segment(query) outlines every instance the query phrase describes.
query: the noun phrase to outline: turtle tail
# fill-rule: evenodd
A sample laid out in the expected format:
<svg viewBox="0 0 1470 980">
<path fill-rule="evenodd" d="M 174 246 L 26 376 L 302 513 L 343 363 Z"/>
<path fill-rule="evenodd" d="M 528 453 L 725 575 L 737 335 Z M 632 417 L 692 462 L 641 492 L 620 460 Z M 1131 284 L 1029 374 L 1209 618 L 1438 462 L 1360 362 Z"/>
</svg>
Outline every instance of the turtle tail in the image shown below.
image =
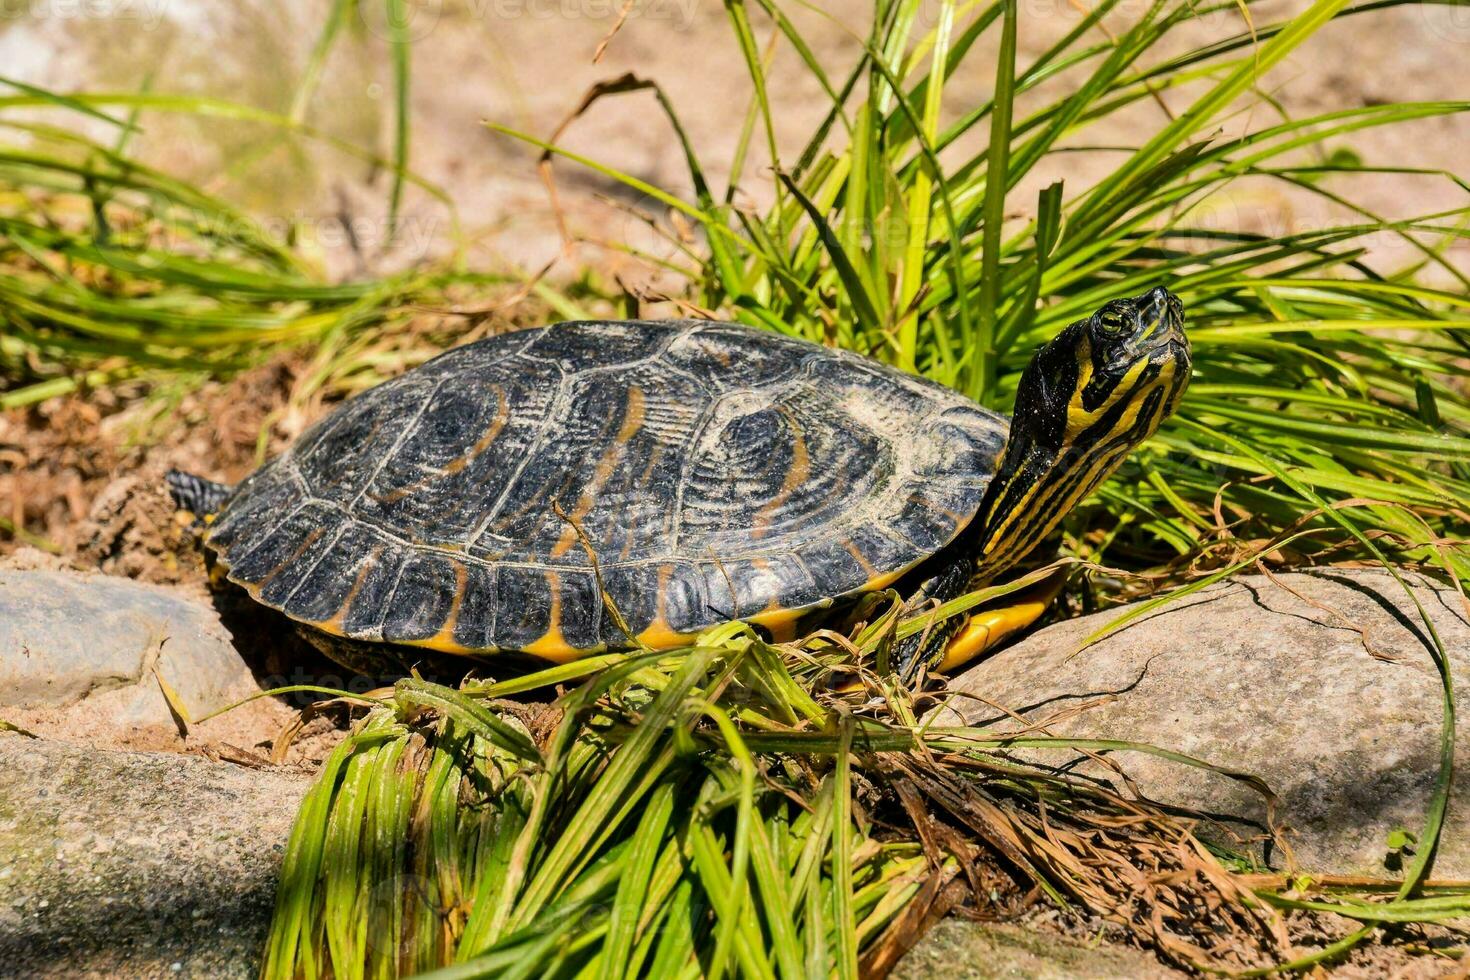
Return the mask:
<svg viewBox="0 0 1470 980">
<path fill-rule="evenodd" d="M 171 469 L 165 475 L 171 496 L 179 509 L 192 515 L 197 523 L 207 522 L 216 514 L 233 491 L 234 487 L 204 479 L 195 475 Z"/>
</svg>

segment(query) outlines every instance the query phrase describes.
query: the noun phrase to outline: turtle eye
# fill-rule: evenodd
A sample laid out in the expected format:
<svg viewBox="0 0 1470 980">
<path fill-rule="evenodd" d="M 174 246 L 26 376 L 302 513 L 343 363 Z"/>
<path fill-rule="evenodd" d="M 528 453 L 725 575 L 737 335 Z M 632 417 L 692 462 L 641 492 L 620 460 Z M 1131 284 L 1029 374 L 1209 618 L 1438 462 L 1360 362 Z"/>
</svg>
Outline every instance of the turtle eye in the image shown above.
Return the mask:
<svg viewBox="0 0 1470 980">
<path fill-rule="evenodd" d="M 1113 337 L 1121 335 L 1128 326 L 1128 319 L 1122 311 L 1113 307 L 1106 307 L 1097 313 L 1094 319 L 1097 326 L 1104 336 Z"/>
</svg>

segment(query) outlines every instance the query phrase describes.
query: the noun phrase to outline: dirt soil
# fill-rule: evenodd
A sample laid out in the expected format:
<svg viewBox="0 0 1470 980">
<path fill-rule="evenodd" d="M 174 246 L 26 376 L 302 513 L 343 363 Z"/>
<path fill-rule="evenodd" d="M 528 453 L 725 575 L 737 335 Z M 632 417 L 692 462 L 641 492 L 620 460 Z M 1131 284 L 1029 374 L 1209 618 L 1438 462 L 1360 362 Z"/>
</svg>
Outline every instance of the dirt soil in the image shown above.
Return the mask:
<svg viewBox="0 0 1470 980">
<path fill-rule="evenodd" d="M 6 501 L 8 521 L 32 534 L 31 544 L 90 568 L 156 583 L 190 583 L 203 589 L 203 570 L 164 492 L 163 474 L 172 467 L 237 481 L 255 467 L 256 448 L 262 436 L 268 453 L 285 446 L 295 425 L 279 421 L 301 358 L 286 356 L 225 383 L 212 383 L 182 399 L 162 442 L 136 442 L 131 429 L 139 423 L 126 400 L 104 392 L 49 401 L 35 408 L 0 413 L 0 449 L 9 465 L 0 474 L 0 501 Z"/>
</svg>

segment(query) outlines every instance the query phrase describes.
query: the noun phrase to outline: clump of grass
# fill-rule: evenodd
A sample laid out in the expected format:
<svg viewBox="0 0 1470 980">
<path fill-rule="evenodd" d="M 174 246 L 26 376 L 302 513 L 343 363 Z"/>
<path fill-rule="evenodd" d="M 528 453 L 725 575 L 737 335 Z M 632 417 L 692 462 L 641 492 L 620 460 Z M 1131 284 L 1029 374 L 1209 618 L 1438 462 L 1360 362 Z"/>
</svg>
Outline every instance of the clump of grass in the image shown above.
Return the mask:
<svg viewBox="0 0 1470 980">
<path fill-rule="evenodd" d="M 391 976 L 432 972 L 433 977 L 672 976 L 882 976 L 940 916 L 957 909 L 988 917 L 1013 913 L 1033 897 L 1107 921 L 1173 964 L 1186 968 L 1235 971 L 1320 962 L 1333 948 L 1299 943 L 1277 906 L 1334 913 L 1362 921 L 1431 921 L 1470 914 L 1470 890 L 1430 885 L 1416 898 L 1392 897 L 1395 882 L 1356 881 L 1346 895 L 1332 885 L 1262 874 L 1246 857 L 1207 847 L 1191 834 L 1191 821 L 1105 785 L 1012 757 L 1018 748 L 1114 753 L 1159 749 L 918 724 L 910 694 L 868 673 L 866 690 L 843 692 L 896 624 L 889 615 L 852 645 L 827 637 L 775 648 L 738 624 L 711 630 L 687 650 L 609 656 L 506 681 L 467 683 L 460 691 L 410 678 L 395 686 L 391 706 L 375 708 L 328 760 L 302 809 L 288 847 L 264 977 Z M 545 706 L 504 700 L 539 687 L 581 681 L 576 689 Z"/>
<path fill-rule="evenodd" d="M 278 125 L 285 136 L 314 135 L 296 122 L 227 103 L 147 94 L 132 96 L 60 95 L 21 85 L 19 93 L 0 98 L 0 109 L 53 108 L 117 130 L 109 146 L 61 126 L 3 115 L 0 125 L 13 138 L 0 143 L 0 304 L 6 329 L 0 335 L 0 410 L 30 406 L 61 395 L 124 386 L 169 396 L 209 378 L 225 378 L 292 348 L 312 348 L 315 360 L 304 395 L 326 386 L 339 394 L 359 390 L 409 368 L 485 318 L 485 296 L 508 277 L 464 272 L 449 264 L 350 282 L 334 282 L 300 257 L 290 228 L 283 237 L 226 201 L 139 162 L 128 150 L 143 111 L 205 113 Z M 126 120 L 108 114 L 119 107 L 132 109 Z M 435 313 L 442 323 L 424 324 Z"/>
</svg>

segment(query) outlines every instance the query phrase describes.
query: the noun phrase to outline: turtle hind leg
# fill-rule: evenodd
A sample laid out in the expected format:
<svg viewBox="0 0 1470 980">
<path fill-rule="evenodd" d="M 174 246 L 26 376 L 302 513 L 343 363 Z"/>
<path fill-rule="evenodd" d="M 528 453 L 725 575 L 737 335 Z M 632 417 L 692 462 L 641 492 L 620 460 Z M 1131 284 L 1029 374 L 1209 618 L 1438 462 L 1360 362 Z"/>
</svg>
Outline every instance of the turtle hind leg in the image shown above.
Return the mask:
<svg viewBox="0 0 1470 980">
<path fill-rule="evenodd" d="M 328 659 L 350 672 L 351 677 L 345 682 L 350 689 L 354 678 L 368 682 L 370 686 L 391 685 L 398 679 L 416 673 L 431 681 L 457 686 L 469 673 L 485 666 L 481 659 L 473 656 L 443 653 L 423 648 L 357 640 L 332 634 L 306 624 L 296 623 L 296 633 Z"/>
<path fill-rule="evenodd" d="M 171 497 L 179 509 L 193 516 L 196 522 L 206 522 L 216 514 L 232 492 L 233 487 L 205 479 L 195 475 L 171 469 L 164 475 Z"/>
</svg>

